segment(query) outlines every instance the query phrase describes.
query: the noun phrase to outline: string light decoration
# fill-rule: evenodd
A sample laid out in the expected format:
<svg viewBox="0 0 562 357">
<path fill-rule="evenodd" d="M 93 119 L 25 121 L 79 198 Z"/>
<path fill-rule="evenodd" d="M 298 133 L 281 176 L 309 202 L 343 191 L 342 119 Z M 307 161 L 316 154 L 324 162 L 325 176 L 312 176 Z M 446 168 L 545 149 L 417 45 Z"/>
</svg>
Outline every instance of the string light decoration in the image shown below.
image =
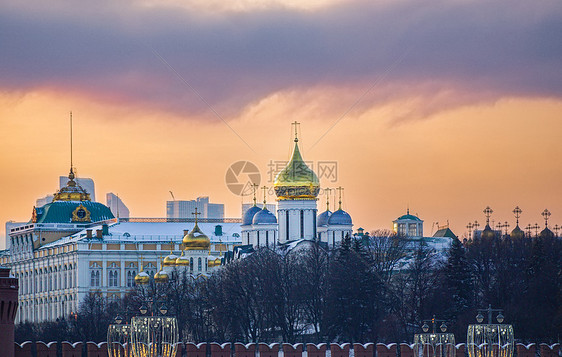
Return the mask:
<svg viewBox="0 0 562 357">
<path fill-rule="evenodd" d="M 424 320 L 423 322 L 422 329 L 424 333 L 414 334 L 414 356 L 421 357 L 455 357 L 456 351 L 454 334 L 446 332 L 447 328 L 446 321 L 436 319 L 434 315 L 431 320 Z M 429 328 L 428 322 L 432 323 L 432 332 L 428 332 Z M 436 332 L 436 325 L 440 322 L 439 329 L 442 332 Z"/>
<path fill-rule="evenodd" d="M 467 348 L 469 357 L 512 357 L 514 350 L 514 332 L 512 324 L 503 324 L 504 318 L 502 309 L 492 309 L 490 304 L 487 309 L 479 309 L 476 318 L 478 324 L 473 324 L 468 326 L 467 335 Z M 492 323 L 492 316 L 493 312 L 498 312 L 496 318 L 498 323 Z M 484 319 L 482 312 L 487 313 L 488 320 L 486 324 L 482 323 Z"/>
</svg>

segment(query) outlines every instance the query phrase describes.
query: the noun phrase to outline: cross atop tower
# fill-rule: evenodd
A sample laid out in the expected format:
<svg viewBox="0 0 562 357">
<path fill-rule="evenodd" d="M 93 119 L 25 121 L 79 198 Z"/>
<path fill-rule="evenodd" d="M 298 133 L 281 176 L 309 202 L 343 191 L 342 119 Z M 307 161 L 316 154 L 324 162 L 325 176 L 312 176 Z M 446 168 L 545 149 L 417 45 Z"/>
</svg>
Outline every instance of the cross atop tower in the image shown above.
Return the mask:
<svg viewBox="0 0 562 357">
<path fill-rule="evenodd" d="M 254 183 L 252 183 L 253 191 L 253 201 L 255 207 L 256 205 L 256 193 L 258 186 L 258 184 Z"/>
<path fill-rule="evenodd" d="M 518 225 L 520 216 L 522 212 L 522 211 L 517 205 L 513 211 L 514 214 L 516 218 L 516 223 L 518 227 Z"/>
<path fill-rule="evenodd" d="M 300 124 L 300 123 L 296 121 L 290 124 L 293 126 L 294 126 L 294 130 L 295 134 L 294 142 L 298 142 L 298 127 Z"/>
<path fill-rule="evenodd" d="M 339 210 L 343 209 L 342 208 L 341 206 L 342 202 L 342 193 L 343 189 L 341 186 L 335 189 L 338 190 L 339 194 L 339 202 L 338 200 L 339 206 Z"/>
<path fill-rule="evenodd" d="M 263 199 L 264 208 L 264 210 L 266 206 L 267 190 L 267 186 L 264 185 L 262 188 L 264 192 L 264 201 Z"/>
<path fill-rule="evenodd" d="M 198 220 L 198 215 L 200 215 L 202 214 L 198 212 L 197 207 L 195 207 L 195 212 L 191 213 L 194 215 L 195 215 L 195 223 L 197 226 Z"/>
<path fill-rule="evenodd" d="M 550 218 L 551 214 L 549 210 L 547 209 L 545 209 L 541 214 L 543 217 L 545 221 L 545 227 L 549 226 L 548 225 L 548 219 Z"/>
<path fill-rule="evenodd" d="M 488 205 L 483 211 L 484 215 L 485 213 L 486 219 L 486 224 L 489 225 L 489 219 L 490 217 L 493 212 L 493 211 Z"/>
<path fill-rule="evenodd" d="M 329 197 L 331 189 L 329 188 L 325 188 L 324 190 L 326 193 L 326 204 L 327 206 L 326 210 L 329 211 Z"/>
</svg>

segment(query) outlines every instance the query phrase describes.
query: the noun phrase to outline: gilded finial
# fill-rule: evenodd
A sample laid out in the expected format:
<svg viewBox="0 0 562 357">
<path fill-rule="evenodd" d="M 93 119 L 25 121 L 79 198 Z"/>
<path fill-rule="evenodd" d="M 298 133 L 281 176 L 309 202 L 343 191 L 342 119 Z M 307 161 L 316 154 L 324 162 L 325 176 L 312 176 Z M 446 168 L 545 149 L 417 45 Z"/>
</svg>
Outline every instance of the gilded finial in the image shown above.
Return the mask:
<svg viewBox="0 0 562 357">
<path fill-rule="evenodd" d="M 262 188 L 264 192 L 264 199 L 263 201 L 264 207 L 263 207 L 265 210 L 266 206 L 267 190 L 267 186 L 264 185 Z"/>
<path fill-rule="evenodd" d="M 254 206 L 258 205 L 256 204 L 257 200 L 256 197 L 256 193 L 258 185 L 259 184 L 253 183 L 252 182 L 253 192 L 253 200 Z"/>
<path fill-rule="evenodd" d="M 541 214 L 543 217 L 545 221 L 545 227 L 548 227 L 548 219 L 550 218 L 551 214 L 549 210 L 547 209 L 545 209 Z"/>
<path fill-rule="evenodd" d="M 486 220 L 486 224 L 489 225 L 489 219 L 491 215 L 493 212 L 493 211 L 488 205 L 483 211 L 484 214 L 485 212 Z"/>
<path fill-rule="evenodd" d="M 191 213 L 194 215 L 195 215 L 195 225 L 197 225 L 198 221 L 198 215 L 202 214 L 200 212 L 199 214 L 197 207 L 195 207 L 195 212 Z"/>
<path fill-rule="evenodd" d="M 522 212 L 522 211 L 517 205 L 513 211 L 514 214 L 516 218 L 516 225 L 518 226 L 520 216 Z"/>
<path fill-rule="evenodd" d="M 298 142 L 298 130 L 297 128 L 299 124 L 300 126 L 300 123 L 296 121 L 291 124 L 294 125 L 295 132 L 295 136 L 294 141 L 295 143 Z"/>
<path fill-rule="evenodd" d="M 339 206 L 339 210 L 343 209 L 342 208 L 341 206 L 342 202 L 342 193 L 343 189 L 341 186 L 336 189 L 339 191 L 339 202 L 338 200 Z"/>
</svg>

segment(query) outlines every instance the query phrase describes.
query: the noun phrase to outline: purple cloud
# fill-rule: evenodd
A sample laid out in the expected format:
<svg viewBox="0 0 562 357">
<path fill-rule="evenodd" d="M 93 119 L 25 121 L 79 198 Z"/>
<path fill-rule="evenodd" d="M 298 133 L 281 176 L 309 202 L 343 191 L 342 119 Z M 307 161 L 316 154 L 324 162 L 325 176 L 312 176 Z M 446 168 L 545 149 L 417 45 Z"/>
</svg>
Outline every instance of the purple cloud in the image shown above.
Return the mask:
<svg viewBox="0 0 562 357">
<path fill-rule="evenodd" d="M 543 1 L 539 4 L 522 0 L 508 1 L 394 1 L 384 5 L 364 1 L 352 1 L 313 11 L 301 11 L 278 8 L 274 9 L 201 15 L 196 11 L 168 8 L 143 8 L 132 5 L 109 5 L 96 9 L 70 5 L 63 11 L 40 11 L 0 5 L 0 91 L 25 91 L 44 87 L 79 92 L 101 101 L 132 102 L 180 113 L 206 112 L 206 106 L 181 79 L 190 84 L 208 103 L 226 116 L 234 114 L 246 105 L 277 91 L 324 85 L 365 90 L 378 80 L 382 83 L 365 98 L 365 105 L 393 97 L 417 96 L 430 98 L 441 91 L 459 93 L 457 100 L 448 98 L 444 104 L 457 105 L 512 96 L 560 98 L 562 94 L 562 40 L 562 4 L 557 0 Z M 425 109 L 430 112 L 441 105 L 437 96 Z M 166 64 L 177 70 L 178 77 Z"/>
</svg>

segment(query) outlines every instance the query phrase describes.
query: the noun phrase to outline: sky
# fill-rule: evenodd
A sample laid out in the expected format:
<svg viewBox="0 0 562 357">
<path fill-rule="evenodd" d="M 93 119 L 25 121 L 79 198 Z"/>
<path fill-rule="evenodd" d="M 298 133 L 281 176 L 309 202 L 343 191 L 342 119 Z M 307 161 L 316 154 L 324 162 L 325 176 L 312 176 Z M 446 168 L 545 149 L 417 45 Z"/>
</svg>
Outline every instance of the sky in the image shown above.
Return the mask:
<svg viewBox="0 0 562 357">
<path fill-rule="evenodd" d="M 492 220 L 516 225 L 512 210 L 517 205 L 523 210 L 520 226 L 544 222 L 540 214 L 546 208 L 553 212 L 548 225 L 562 225 L 561 144 L 562 124 L 562 4 L 559 0 L 529 1 L 410 0 L 218 1 L 107 1 L 89 2 L 62 0 L 39 3 L 3 0 L 0 4 L 0 222 L 28 221 L 37 198 L 56 192 L 59 176 L 69 174 L 69 112 L 74 113 L 74 164 L 80 176 L 94 178 L 97 199 L 103 202 L 106 192 L 118 193 L 135 217 L 164 217 L 171 190 L 177 200 L 205 196 L 226 205 L 226 217 L 240 217 L 240 203 L 252 200 L 232 193 L 224 179 L 229 166 L 241 160 L 257 165 L 263 185 L 271 186 L 272 168 L 290 157 L 293 137 L 291 123 L 298 120 L 301 153 L 321 176 L 321 187 L 344 187 L 343 208 L 352 215 L 355 228 L 391 228 L 392 220 L 409 210 L 424 220 L 426 236 L 448 222 L 458 236 L 466 234 L 466 223 L 485 220 L 482 210 L 489 205 L 494 211 Z M 338 170 L 318 172 L 323 162 Z M 320 197 L 319 208 L 325 208 L 325 196 Z"/>
</svg>

